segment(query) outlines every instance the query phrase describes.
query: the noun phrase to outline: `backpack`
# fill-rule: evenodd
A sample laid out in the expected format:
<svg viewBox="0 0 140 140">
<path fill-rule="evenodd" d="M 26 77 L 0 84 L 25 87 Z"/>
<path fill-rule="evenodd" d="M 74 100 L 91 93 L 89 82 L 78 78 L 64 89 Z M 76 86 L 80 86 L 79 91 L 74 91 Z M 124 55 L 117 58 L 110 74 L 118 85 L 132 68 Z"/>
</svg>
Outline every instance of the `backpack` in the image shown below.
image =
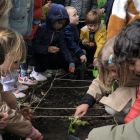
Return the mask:
<svg viewBox="0 0 140 140">
<path fill-rule="evenodd" d="M 32 30 L 33 13 L 34 1 L 35 0 L 12 0 L 12 2 L 13 6 L 11 10 L 10 9 L 9 22 L 10 28 L 11 28 L 15 30 L 24 36 L 26 36 L 30 34 Z"/>
</svg>

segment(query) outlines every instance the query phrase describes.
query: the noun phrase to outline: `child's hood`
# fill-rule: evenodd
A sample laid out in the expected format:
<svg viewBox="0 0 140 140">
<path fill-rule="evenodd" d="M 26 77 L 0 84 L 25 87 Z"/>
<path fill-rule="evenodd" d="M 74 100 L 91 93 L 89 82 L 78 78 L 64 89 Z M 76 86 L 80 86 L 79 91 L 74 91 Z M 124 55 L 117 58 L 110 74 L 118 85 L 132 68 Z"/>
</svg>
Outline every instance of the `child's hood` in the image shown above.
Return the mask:
<svg viewBox="0 0 140 140">
<path fill-rule="evenodd" d="M 51 25 L 55 22 L 59 20 L 61 20 L 65 19 L 66 21 L 66 25 L 69 24 L 69 17 L 67 12 L 64 6 L 60 4 L 54 4 L 54 2 L 51 6 L 51 7 L 48 12 L 46 18 L 46 24 L 49 25 L 47 24 Z"/>
</svg>

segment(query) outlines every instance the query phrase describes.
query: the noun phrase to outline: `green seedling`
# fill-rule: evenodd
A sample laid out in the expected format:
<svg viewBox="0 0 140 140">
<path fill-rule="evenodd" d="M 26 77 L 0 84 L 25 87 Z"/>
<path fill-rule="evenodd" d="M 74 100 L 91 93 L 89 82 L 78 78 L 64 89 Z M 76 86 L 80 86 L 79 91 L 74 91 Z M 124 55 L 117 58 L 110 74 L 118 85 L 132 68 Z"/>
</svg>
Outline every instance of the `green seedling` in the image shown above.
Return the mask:
<svg viewBox="0 0 140 140">
<path fill-rule="evenodd" d="M 80 126 L 84 126 L 90 124 L 86 121 L 80 120 L 79 118 L 71 117 L 70 117 L 67 119 L 71 122 L 70 123 L 68 130 L 68 134 L 75 134 L 76 133 L 76 129 Z"/>
</svg>

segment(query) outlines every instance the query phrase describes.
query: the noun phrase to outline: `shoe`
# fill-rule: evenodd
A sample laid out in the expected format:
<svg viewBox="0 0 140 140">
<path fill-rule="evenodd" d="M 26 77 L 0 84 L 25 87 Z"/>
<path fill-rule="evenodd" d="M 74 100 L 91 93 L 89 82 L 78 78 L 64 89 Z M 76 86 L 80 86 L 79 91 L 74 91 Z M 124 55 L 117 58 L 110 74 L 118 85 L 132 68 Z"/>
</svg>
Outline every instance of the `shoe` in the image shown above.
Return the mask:
<svg viewBox="0 0 140 140">
<path fill-rule="evenodd" d="M 19 74 L 18 78 L 18 82 L 22 84 L 29 85 L 36 85 L 38 83 L 37 80 L 32 77 L 27 76 L 23 77 L 22 78 Z"/>
<path fill-rule="evenodd" d="M 57 71 L 56 69 L 56 76 L 61 76 L 67 73 L 62 69 L 58 69 Z"/>
<path fill-rule="evenodd" d="M 16 98 L 22 98 L 26 96 L 27 95 L 23 93 L 18 91 L 17 89 L 16 91 L 11 92 L 15 95 Z"/>
<path fill-rule="evenodd" d="M 17 85 L 17 90 L 20 91 L 24 91 L 28 89 L 29 87 L 27 85 L 23 85 L 19 83 Z"/>
<path fill-rule="evenodd" d="M 33 71 L 32 72 L 30 75 L 30 77 L 32 77 L 36 79 L 38 81 L 46 81 L 47 79 L 45 76 L 40 73 Z"/>
<path fill-rule="evenodd" d="M 56 70 L 53 70 L 49 69 L 47 70 L 42 74 L 45 76 L 49 78 L 53 76 L 54 75 L 55 75 Z"/>
</svg>

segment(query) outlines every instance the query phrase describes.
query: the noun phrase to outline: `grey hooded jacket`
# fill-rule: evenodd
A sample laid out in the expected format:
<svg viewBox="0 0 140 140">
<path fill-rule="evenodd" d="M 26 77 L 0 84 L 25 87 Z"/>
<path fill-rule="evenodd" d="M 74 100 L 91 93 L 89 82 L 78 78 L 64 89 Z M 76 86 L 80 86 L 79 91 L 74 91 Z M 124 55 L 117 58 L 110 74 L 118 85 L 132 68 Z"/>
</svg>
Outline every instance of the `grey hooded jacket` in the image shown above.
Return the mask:
<svg viewBox="0 0 140 140">
<path fill-rule="evenodd" d="M 11 28 L 17 31 L 23 35 L 24 36 L 29 35 L 31 33 L 32 29 L 33 14 L 34 0 L 12 0 L 12 4 L 13 6 L 10 12 L 9 18 L 9 22 L 10 28 Z"/>
</svg>

